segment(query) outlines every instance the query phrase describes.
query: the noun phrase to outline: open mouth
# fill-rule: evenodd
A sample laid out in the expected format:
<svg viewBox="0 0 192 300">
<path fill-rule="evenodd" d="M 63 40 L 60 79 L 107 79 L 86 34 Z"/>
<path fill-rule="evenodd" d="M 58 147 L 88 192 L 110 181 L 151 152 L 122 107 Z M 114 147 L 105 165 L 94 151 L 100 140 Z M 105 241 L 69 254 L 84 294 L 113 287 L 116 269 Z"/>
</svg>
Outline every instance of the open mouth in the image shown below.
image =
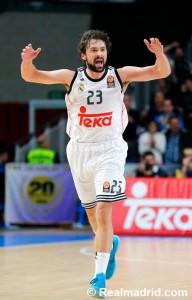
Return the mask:
<svg viewBox="0 0 192 300">
<path fill-rule="evenodd" d="M 95 66 L 99 68 L 102 67 L 103 67 L 103 60 L 96 60 L 95 62 Z"/>
</svg>

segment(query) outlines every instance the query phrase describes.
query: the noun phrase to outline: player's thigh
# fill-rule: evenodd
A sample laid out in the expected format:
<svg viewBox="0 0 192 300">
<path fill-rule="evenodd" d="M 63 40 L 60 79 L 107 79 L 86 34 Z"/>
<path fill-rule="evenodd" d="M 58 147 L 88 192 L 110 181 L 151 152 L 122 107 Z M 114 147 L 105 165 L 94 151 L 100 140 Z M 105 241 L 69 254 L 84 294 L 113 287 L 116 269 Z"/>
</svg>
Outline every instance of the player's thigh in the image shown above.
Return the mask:
<svg viewBox="0 0 192 300">
<path fill-rule="evenodd" d="M 103 164 L 101 168 L 98 169 L 95 177 L 95 181 L 96 197 L 97 201 L 109 202 L 112 201 L 112 202 L 126 199 L 125 190 L 126 184 L 124 174 L 124 164 L 125 166 L 124 157 L 123 159 L 119 157 L 119 159 L 113 159 L 113 158 L 104 164 Z"/>
</svg>

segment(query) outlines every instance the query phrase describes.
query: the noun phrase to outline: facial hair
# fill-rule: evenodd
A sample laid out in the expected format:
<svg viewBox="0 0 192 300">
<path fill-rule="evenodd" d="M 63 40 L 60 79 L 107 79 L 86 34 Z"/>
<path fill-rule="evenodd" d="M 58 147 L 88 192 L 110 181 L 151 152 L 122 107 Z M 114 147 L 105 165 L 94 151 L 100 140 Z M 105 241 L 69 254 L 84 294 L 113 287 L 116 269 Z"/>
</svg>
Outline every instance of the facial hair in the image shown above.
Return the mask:
<svg viewBox="0 0 192 300">
<path fill-rule="evenodd" d="M 104 63 L 102 68 L 98 68 L 94 65 L 87 62 L 89 61 L 86 61 L 87 67 L 92 71 L 98 73 L 102 73 L 104 70 L 106 66 L 106 62 L 105 65 Z"/>
</svg>

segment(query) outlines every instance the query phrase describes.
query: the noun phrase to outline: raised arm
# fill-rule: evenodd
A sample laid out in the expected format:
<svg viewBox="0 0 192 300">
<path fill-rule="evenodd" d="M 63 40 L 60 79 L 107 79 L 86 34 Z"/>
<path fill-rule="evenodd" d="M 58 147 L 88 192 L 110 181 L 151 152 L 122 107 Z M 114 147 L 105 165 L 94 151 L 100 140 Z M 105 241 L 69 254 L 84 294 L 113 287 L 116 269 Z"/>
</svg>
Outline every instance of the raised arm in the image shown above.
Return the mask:
<svg viewBox="0 0 192 300">
<path fill-rule="evenodd" d="M 21 56 L 22 60 L 21 67 L 21 75 L 24 80 L 28 82 L 40 83 L 45 84 L 64 84 L 65 86 L 69 86 L 73 77 L 75 72 L 67 69 L 63 69 L 51 71 L 46 71 L 38 70 L 33 63 L 33 61 L 39 54 L 41 50 L 41 47 L 36 50 L 33 49 L 32 44 L 28 44 L 22 51 Z"/>
<path fill-rule="evenodd" d="M 128 66 L 118 69 L 119 74 L 123 83 L 125 83 L 135 81 L 148 81 L 157 79 L 164 78 L 170 75 L 171 71 L 171 68 L 168 59 L 164 53 L 163 48 L 163 46 L 159 40 L 159 39 L 155 38 L 151 38 L 149 43 L 149 41 L 145 39 L 144 38 L 144 42 L 150 52 L 154 53 L 156 57 L 156 61 L 154 65 L 145 67 L 138 67 Z"/>
</svg>

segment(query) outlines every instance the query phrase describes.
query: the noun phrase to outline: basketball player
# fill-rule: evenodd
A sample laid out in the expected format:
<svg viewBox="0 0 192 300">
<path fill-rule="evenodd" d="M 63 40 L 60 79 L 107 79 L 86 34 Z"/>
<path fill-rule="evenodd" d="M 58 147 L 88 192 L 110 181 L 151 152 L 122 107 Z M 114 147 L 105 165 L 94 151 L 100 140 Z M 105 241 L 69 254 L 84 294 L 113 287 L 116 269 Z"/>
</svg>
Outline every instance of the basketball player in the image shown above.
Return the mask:
<svg viewBox="0 0 192 300">
<path fill-rule="evenodd" d="M 78 49 L 81 58 L 85 65 L 75 71 L 66 69 L 47 71 L 38 70 L 32 62 L 39 55 L 41 48 L 34 50 L 30 43 L 22 51 L 21 75 L 24 81 L 45 84 L 62 84 L 67 88 L 66 101 L 68 116 L 67 132 L 70 138 L 67 148 L 67 156 L 77 191 L 83 206 L 86 210 L 91 226 L 95 235 L 95 274 L 90 283 L 99 298 L 105 298 L 101 291 L 106 285 L 106 279 L 112 278 L 116 270 L 117 263 L 115 257 L 120 245 L 119 236 L 113 235 L 112 212 L 114 202 L 126 199 L 125 188 L 124 167 L 127 154 L 127 145 L 121 136 L 127 124 L 127 115 L 123 101 L 124 92 L 130 82 L 148 81 L 167 77 L 170 73 L 170 65 L 163 51 L 163 46 L 157 38 L 143 40 L 149 51 L 155 54 L 156 60 L 154 65 L 143 67 L 126 66 L 118 69 L 107 65 L 107 58 L 111 48 L 111 43 L 107 33 L 97 30 L 89 30 L 82 34 Z"/>
</svg>

